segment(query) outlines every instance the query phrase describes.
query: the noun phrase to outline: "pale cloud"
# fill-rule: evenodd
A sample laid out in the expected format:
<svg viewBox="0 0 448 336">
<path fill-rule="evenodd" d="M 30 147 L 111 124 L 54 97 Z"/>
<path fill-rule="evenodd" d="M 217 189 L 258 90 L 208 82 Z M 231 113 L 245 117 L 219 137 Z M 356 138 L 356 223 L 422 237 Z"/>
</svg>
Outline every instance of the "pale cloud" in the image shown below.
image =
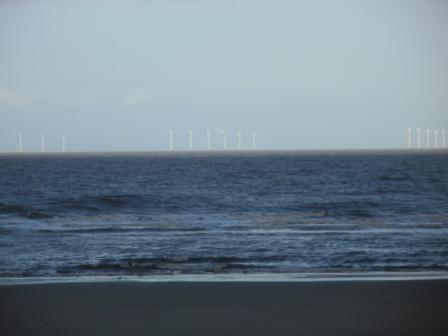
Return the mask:
<svg viewBox="0 0 448 336">
<path fill-rule="evenodd" d="M 39 96 L 35 95 L 26 94 L 12 90 L 1 88 L 0 89 L 0 105 L 28 105 L 34 103 L 38 100 Z"/>
<path fill-rule="evenodd" d="M 150 101 L 151 99 L 151 94 L 146 90 L 142 89 L 138 89 L 131 93 L 126 97 L 125 98 L 125 104 L 128 105 L 134 106 L 138 105 L 142 105 Z"/>
</svg>

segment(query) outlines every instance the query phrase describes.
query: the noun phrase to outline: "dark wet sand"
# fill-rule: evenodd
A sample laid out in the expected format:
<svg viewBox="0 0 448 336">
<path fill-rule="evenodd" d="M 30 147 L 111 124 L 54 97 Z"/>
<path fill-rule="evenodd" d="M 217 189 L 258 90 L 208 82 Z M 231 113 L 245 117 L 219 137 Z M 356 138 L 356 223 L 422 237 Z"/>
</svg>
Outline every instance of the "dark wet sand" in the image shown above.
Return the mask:
<svg viewBox="0 0 448 336">
<path fill-rule="evenodd" d="M 448 335 L 448 281 L 444 280 L 414 281 L 272 283 L 267 282 L 247 283 L 242 282 L 212 283 L 140 283 L 136 282 L 116 283 L 80 283 L 12 286 L 0 286 L 0 335 L 154 335 L 332 335 L 407 335 Z"/>
</svg>

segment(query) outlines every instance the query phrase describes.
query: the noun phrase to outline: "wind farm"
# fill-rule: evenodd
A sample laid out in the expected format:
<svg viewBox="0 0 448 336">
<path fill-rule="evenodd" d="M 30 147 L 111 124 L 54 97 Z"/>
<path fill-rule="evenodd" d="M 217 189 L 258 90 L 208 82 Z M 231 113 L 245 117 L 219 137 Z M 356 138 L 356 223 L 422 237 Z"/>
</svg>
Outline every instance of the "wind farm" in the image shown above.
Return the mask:
<svg viewBox="0 0 448 336">
<path fill-rule="evenodd" d="M 221 128 L 217 128 L 212 131 L 210 128 L 202 129 L 193 128 L 188 130 L 174 129 L 169 129 L 165 148 L 156 148 L 149 143 L 146 150 L 129 150 L 129 152 L 163 152 L 167 151 L 172 152 L 223 152 L 227 151 L 232 152 L 265 151 L 285 151 L 306 150 L 313 151 L 314 149 L 308 149 L 304 148 L 296 149 L 284 149 L 258 148 L 257 143 L 257 139 L 258 133 L 254 130 L 244 130 L 238 129 L 229 131 Z M 406 128 L 406 145 L 401 148 L 410 150 L 421 151 L 421 152 L 439 150 L 443 151 L 448 150 L 446 129 L 442 127 L 427 128 L 417 127 L 414 128 L 410 126 Z M 11 152 L 20 153 L 75 153 L 88 152 L 90 151 L 76 150 L 72 145 L 68 151 L 67 146 L 67 133 L 60 133 L 60 144 L 54 143 L 54 135 L 50 137 L 51 142 L 44 132 L 39 133 L 39 148 L 37 151 L 35 135 L 25 135 L 20 131 L 16 137 L 17 141 L 15 147 Z M 371 150 L 400 150 L 400 146 L 390 148 L 375 148 Z M 342 149 L 335 149 L 336 150 L 356 150 L 361 151 L 364 149 Z M 180 133 L 187 136 L 176 137 L 174 136 Z M 111 150 L 110 152 L 124 152 Z M 25 145 L 24 141 L 25 136 L 27 140 Z M 32 147 L 33 141 L 35 145 Z"/>
<path fill-rule="evenodd" d="M 442 150 L 447 149 L 446 132 L 444 127 L 433 128 L 435 129 L 426 128 L 426 143 L 424 148 L 422 145 L 421 133 L 422 129 L 419 127 L 415 128 L 415 133 L 413 127 L 407 127 L 407 148 L 417 150 L 433 150 L 438 149 Z"/>
<path fill-rule="evenodd" d="M 228 132 L 222 129 L 216 129 L 214 133 L 209 129 L 196 132 L 206 136 L 196 136 L 196 145 L 194 139 L 194 131 L 190 129 L 186 131 L 187 141 L 183 142 L 178 138 L 176 139 L 174 129 L 168 130 L 168 139 L 167 150 L 171 152 L 194 151 L 213 151 L 217 152 L 222 151 L 248 151 L 256 149 L 255 138 L 255 132 L 244 132 L 240 130 L 235 132 L 236 137 L 231 139 L 232 147 L 229 146 L 228 139 Z M 21 153 L 66 153 L 70 151 L 67 148 L 67 134 L 63 132 L 60 136 L 60 144 L 54 145 L 49 149 L 49 144 L 45 133 L 41 132 L 39 135 L 39 151 L 34 146 L 34 150 L 25 148 L 23 142 L 24 136 L 21 132 L 17 134 L 17 140 L 16 149 L 12 152 Z M 146 151 L 164 151 L 164 149 L 160 150 L 150 148 Z M 30 136 L 27 138 L 31 144 L 34 137 Z M 243 137 L 246 133 L 251 135 L 251 140 L 247 137 Z M 84 152 L 82 151 L 70 150 L 73 152 Z M 177 132 L 182 134 L 182 131 Z"/>
<path fill-rule="evenodd" d="M 167 147 L 169 151 L 174 151 L 178 152 L 187 151 L 213 151 L 217 152 L 222 151 L 246 151 L 255 150 L 255 132 L 250 133 L 252 137 L 251 143 L 248 138 L 245 141 L 244 135 L 249 133 L 238 129 L 235 133 L 220 129 L 215 129 L 214 133 L 208 128 L 204 130 L 199 130 L 195 133 L 202 133 L 206 137 L 197 136 L 195 142 L 193 136 L 194 132 L 191 129 L 187 131 L 187 143 L 177 142 L 175 147 L 174 132 L 173 130 L 168 130 L 168 145 Z M 232 137 L 232 147 L 229 146 L 228 133 L 236 135 L 234 139 Z M 199 140 L 204 139 L 204 142 Z"/>
</svg>

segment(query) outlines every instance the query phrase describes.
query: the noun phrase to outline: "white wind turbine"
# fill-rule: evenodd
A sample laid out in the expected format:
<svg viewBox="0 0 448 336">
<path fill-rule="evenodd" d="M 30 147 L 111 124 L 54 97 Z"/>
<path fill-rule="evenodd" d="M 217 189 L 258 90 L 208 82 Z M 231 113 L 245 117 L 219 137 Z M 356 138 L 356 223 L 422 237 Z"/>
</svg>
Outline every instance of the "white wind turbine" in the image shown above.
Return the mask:
<svg viewBox="0 0 448 336">
<path fill-rule="evenodd" d="M 421 148 L 421 129 L 419 128 L 416 129 L 417 135 L 417 147 L 420 148 Z"/>
<path fill-rule="evenodd" d="M 441 129 L 442 139 L 442 147 L 445 148 L 446 148 L 446 132 L 444 128 Z"/>
<path fill-rule="evenodd" d="M 62 134 L 62 152 L 65 153 L 66 151 L 66 134 Z"/>
<path fill-rule="evenodd" d="M 42 132 L 40 135 L 41 135 L 41 151 L 42 153 L 45 152 L 45 136 Z"/>
<path fill-rule="evenodd" d="M 170 151 L 173 151 L 174 149 L 173 139 L 174 135 L 173 130 L 169 130 L 169 147 Z"/>
<path fill-rule="evenodd" d="M 192 150 L 193 149 L 193 145 L 192 138 L 193 134 L 192 130 L 190 130 L 188 131 L 189 137 L 189 150 Z"/>
<path fill-rule="evenodd" d="M 210 150 L 211 149 L 211 145 L 210 138 L 211 133 L 209 129 L 206 129 L 207 145 L 207 150 Z"/>
<path fill-rule="evenodd" d="M 438 148 L 438 129 L 435 129 L 434 132 L 434 148 Z"/>
<path fill-rule="evenodd" d="M 242 132 L 240 131 L 237 132 L 238 141 L 237 146 L 238 150 L 241 150 L 242 148 Z"/>
<path fill-rule="evenodd" d="M 408 148 L 411 148 L 411 141 L 412 131 L 411 127 L 408 127 Z"/>
<path fill-rule="evenodd" d="M 18 143 L 19 147 L 18 150 L 21 154 L 22 150 L 22 135 L 20 132 L 18 135 Z"/>
<path fill-rule="evenodd" d="M 221 134 L 223 135 L 223 149 L 226 150 L 227 148 L 226 133 L 224 130 L 218 129 L 216 131 Z"/>
<path fill-rule="evenodd" d="M 253 131 L 252 134 L 252 149 L 255 150 L 256 148 L 256 132 Z"/>
<path fill-rule="evenodd" d="M 428 127 L 426 130 L 426 148 L 429 148 L 430 146 L 430 130 Z"/>
</svg>

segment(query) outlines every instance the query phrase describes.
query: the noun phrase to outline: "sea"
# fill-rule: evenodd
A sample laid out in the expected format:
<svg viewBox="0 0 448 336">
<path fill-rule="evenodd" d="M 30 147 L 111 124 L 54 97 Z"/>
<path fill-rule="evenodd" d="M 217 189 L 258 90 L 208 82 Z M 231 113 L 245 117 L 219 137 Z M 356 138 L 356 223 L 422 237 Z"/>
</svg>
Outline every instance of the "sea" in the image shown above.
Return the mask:
<svg viewBox="0 0 448 336">
<path fill-rule="evenodd" d="M 127 277 L 230 275 L 242 278 L 252 275 L 349 274 L 448 273 L 448 151 L 277 151 L 116 153 L 0 154 L 0 278 Z"/>
</svg>

